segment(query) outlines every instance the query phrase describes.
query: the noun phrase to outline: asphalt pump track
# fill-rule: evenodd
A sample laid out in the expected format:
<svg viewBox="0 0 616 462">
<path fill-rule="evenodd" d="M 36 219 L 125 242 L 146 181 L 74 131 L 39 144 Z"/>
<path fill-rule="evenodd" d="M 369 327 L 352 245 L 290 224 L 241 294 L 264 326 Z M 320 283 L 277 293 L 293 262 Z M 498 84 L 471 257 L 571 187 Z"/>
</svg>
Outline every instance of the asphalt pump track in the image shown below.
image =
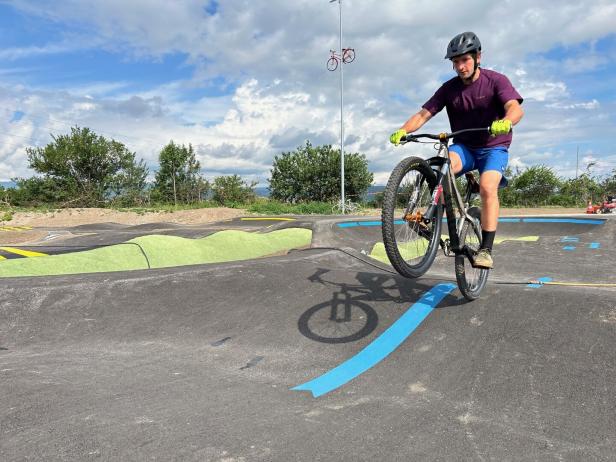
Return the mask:
<svg viewBox="0 0 616 462">
<path fill-rule="evenodd" d="M 312 248 L 276 257 L 239 262 L 139 271 L 0 280 L 0 375 L 4 390 L 0 415 L 0 460 L 212 460 L 216 461 L 413 460 L 614 460 L 616 441 L 616 283 L 615 264 L 616 219 L 589 221 L 562 216 L 562 221 L 503 221 L 498 236 L 511 238 L 495 246 L 496 267 L 480 299 L 468 304 L 455 287 L 452 259 L 439 255 L 431 272 L 416 280 L 401 278 L 387 265 L 367 256 L 380 237 L 379 224 L 362 218 L 298 219 L 280 226 L 306 226 L 314 230 Z M 118 241 L 117 233 L 100 229 L 77 237 L 79 245 Z M 272 225 L 254 223 L 254 230 Z"/>
</svg>

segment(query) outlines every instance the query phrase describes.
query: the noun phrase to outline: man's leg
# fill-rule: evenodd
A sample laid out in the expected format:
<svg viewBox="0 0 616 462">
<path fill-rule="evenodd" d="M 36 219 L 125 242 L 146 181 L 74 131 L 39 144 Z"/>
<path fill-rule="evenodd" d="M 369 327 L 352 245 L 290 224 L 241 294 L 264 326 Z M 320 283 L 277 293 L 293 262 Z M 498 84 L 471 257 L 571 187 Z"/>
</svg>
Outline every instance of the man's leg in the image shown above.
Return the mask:
<svg viewBox="0 0 616 462">
<path fill-rule="evenodd" d="M 475 265 L 484 268 L 493 268 L 493 263 L 491 253 L 498 222 L 499 210 L 498 188 L 500 181 L 502 175 L 498 171 L 491 170 L 482 172 L 480 178 L 480 194 L 482 201 L 481 223 L 482 227 L 482 242 L 481 247 L 475 259 Z"/>
<path fill-rule="evenodd" d="M 491 170 L 489 171 L 484 171 L 480 177 L 480 194 L 482 201 L 482 212 L 481 217 L 482 229 L 486 231 L 496 231 L 498 222 L 499 210 L 498 188 L 502 175 L 497 171 Z"/>
<path fill-rule="evenodd" d="M 449 157 L 451 165 L 452 173 L 455 175 L 459 173 L 462 169 L 463 168 L 463 164 L 460 156 L 457 152 L 453 151 L 449 151 Z"/>
</svg>

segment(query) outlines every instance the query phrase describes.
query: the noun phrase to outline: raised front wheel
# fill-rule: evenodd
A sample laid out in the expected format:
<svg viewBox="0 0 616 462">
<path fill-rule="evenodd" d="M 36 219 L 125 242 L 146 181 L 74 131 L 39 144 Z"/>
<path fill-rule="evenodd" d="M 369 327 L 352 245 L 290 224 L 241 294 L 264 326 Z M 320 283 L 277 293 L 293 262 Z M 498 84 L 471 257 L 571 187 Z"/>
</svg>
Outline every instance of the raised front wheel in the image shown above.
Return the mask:
<svg viewBox="0 0 616 462">
<path fill-rule="evenodd" d="M 428 219 L 425 215 L 431 203 L 432 194 L 436 185 L 436 174 L 422 158 L 410 157 L 400 162 L 393 171 L 385 188 L 382 212 L 382 233 L 385 249 L 392 266 L 403 276 L 413 278 L 423 275 L 430 267 L 435 258 L 439 245 L 442 222 L 442 206 L 438 205 L 432 218 Z"/>
</svg>

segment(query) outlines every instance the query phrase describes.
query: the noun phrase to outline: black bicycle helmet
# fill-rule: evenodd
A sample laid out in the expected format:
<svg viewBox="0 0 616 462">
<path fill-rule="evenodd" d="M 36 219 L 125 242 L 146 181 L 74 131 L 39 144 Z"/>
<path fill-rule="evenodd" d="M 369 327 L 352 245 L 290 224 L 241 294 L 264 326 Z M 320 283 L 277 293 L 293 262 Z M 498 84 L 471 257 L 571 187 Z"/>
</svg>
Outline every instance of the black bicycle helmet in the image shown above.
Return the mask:
<svg viewBox="0 0 616 462">
<path fill-rule="evenodd" d="M 471 52 L 477 52 L 481 51 L 481 42 L 475 33 L 469 31 L 457 35 L 449 42 L 445 59 L 449 59 Z"/>
</svg>

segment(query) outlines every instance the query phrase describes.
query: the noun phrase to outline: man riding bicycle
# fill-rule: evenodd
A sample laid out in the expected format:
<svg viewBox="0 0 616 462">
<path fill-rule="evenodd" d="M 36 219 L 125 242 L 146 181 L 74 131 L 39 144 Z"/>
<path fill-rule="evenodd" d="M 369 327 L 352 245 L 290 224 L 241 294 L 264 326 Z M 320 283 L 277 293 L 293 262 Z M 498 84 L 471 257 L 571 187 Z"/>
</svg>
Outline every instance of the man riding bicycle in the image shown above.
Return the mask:
<svg viewBox="0 0 616 462">
<path fill-rule="evenodd" d="M 491 254 L 498 221 L 499 209 L 498 191 L 499 185 L 506 186 L 507 182 L 503 175 L 508 162 L 508 149 L 512 140 L 511 127 L 519 122 L 524 115 L 521 105 L 523 99 L 514 88 L 507 77 L 494 71 L 480 68 L 481 54 L 481 44 L 479 38 L 472 32 L 464 32 L 456 36 L 449 42 L 445 59 L 451 60 L 457 76 L 444 83 L 428 101 L 423 105 L 421 110 L 406 121 L 403 126 L 390 136 L 391 143 L 398 145 L 402 137 L 417 130 L 445 107 L 452 131 L 490 126 L 490 133 L 471 132 L 454 137 L 454 143 L 449 148 L 449 157 L 453 173 L 457 176 L 476 169 L 480 172 L 480 194 L 482 202 L 481 222 L 482 230 L 482 243 L 474 261 L 474 266 L 484 268 L 493 268 L 493 262 Z"/>
</svg>

